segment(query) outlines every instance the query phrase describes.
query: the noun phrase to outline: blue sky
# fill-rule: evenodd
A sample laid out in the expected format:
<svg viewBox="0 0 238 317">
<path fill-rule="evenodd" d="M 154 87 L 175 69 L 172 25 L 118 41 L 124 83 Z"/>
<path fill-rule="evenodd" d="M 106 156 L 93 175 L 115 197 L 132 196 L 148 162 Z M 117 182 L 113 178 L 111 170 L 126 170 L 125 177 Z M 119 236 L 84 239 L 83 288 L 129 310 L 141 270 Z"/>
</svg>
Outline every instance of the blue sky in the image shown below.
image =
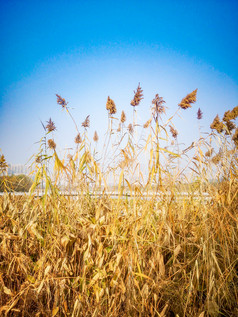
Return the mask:
<svg viewBox="0 0 238 317">
<path fill-rule="evenodd" d="M 58 127 L 56 138 L 61 148 L 72 146 L 75 131 L 68 117 L 56 104 L 56 93 L 65 97 L 71 107 L 74 116 L 79 125 L 89 113 L 91 117 L 91 134 L 97 129 L 103 136 L 107 123 L 105 105 L 108 94 L 115 101 L 119 111 L 124 110 L 130 115 L 132 111 L 130 101 L 133 97 L 133 91 L 140 82 L 144 92 L 144 99 L 138 111 L 138 118 L 142 122 L 148 119 L 151 102 L 157 92 L 164 97 L 169 108 L 168 113 L 172 113 L 177 109 L 177 105 L 186 94 L 198 87 L 198 102 L 193 108 L 186 111 L 176 124 L 181 134 L 181 142 L 190 143 L 197 135 L 196 112 L 199 106 L 205 115 L 201 123 L 204 130 L 209 131 L 209 125 L 217 113 L 221 115 L 238 104 L 238 43 L 237 39 L 238 23 L 238 1 L 96 1 L 33 1 L 6 1 L 0 0 L 0 42 L 1 46 L 0 57 L 1 68 L 0 77 L 0 147 L 9 163 L 24 163 L 38 147 L 34 144 L 43 134 L 40 119 L 44 122 L 51 117 Z"/>
</svg>

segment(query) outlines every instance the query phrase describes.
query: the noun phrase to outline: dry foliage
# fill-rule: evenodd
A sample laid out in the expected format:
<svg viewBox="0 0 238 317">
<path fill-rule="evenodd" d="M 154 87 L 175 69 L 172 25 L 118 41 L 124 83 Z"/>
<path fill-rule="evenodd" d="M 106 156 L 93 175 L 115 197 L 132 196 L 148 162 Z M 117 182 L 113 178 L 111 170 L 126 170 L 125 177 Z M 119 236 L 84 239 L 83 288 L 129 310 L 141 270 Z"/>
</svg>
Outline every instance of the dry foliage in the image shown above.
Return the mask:
<svg viewBox="0 0 238 317">
<path fill-rule="evenodd" d="M 107 174 L 102 172 L 99 164 L 90 149 L 85 128 L 82 138 L 79 133 L 75 140 L 77 148 L 73 155 L 68 155 L 68 163 L 59 158 L 51 139 L 47 140 L 47 131 L 35 160 L 36 168 L 35 179 L 28 196 L 16 196 L 6 193 L 0 197 L 0 316 L 139 316 L 143 317 L 152 316 L 237 316 L 238 288 L 238 235 L 237 230 L 238 180 L 237 131 L 222 134 L 217 117 L 212 127 L 219 133 L 213 132 L 204 140 L 199 140 L 183 151 L 184 155 L 172 151 L 158 143 L 162 132 L 168 137 L 165 126 L 161 126 L 158 121 L 150 119 L 146 125 L 149 129 L 142 129 L 148 136 L 142 149 L 150 154 L 148 179 L 142 184 L 140 172 L 137 183 L 130 182 L 129 175 L 138 171 L 138 154 L 140 148 L 133 144 L 133 126 L 124 132 L 129 141 L 125 144 L 118 142 L 113 156 L 105 154 L 116 131 L 109 127 L 104 157 L 112 159 L 114 164 L 107 166 L 117 176 L 113 195 L 107 183 Z M 181 179 L 182 171 L 173 172 L 176 160 L 184 158 L 190 150 L 195 152 L 188 168 L 194 173 L 193 182 L 186 181 L 186 173 Z M 188 107 L 196 100 L 196 90 L 181 101 L 180 108 Z M 68 180 L 67 192 L 72 196 L 61 195 L 59 182 L 62 178 Z M 160 111 L 163 106 L 158 96 L 153 105 Z M 45 184 L 41 198 L 35 195 L 41 186 L 43 180 Z M 0 172 L 6 169 L 7 164 L 2 154 Z M 66 108 L 66 101 L 58 95 L 57 103 Z M 173 137 L 177 138 L 178 134 L 171 122 L 170 129 Z M 49 157 L 46 144 L 55 151 Z M 50 176 L 50 165 L 54 162 L 54 174 Z M 83 127 L 89 127 L 88 116 Z M 219 149 L 210 143 L 219 143 Z M 136 92 L 138 99 L 142 90 Z M 152 118 L 158 115 L 153 112 Z M 158 189 L 159 180 L 162 186 Z"/>
</svg>

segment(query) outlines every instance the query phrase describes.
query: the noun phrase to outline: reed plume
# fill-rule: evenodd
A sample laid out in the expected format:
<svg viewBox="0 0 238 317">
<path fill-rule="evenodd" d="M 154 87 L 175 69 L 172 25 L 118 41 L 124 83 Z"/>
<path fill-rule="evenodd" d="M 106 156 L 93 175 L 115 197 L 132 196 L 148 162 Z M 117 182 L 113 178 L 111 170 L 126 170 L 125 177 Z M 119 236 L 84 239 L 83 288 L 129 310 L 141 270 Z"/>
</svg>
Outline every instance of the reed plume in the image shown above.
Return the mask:
<svg viewBox="0 0 238 317">
<path fill-rule="evenodd" d="M 193 106 L 190 105 L 196 102 L 197 89 L 195 90 L 189 94 L 184 98 L 183 97 L 182 101 L 177 105 L 184 110 Z"/>
<path fill-rule="evenodd" d="M 203 113 L 200 108 L 199 108 L 197 112 L 197 119 L 200 120 L 202 119 L 203 115 Z"/>
<path fill-rule="evenodd" d="M 233 140 L 236 147 L 238 147 L 238 128 L 236 128 L 235 132 L 232 138 L 232 140 Z"/>
<path fill-rule="evenodd" d="M 149 127 L 151 123 L 152 120 L 150 119 L 148 120 L 147 120 L 145 124 L 144 123 L 143 128 L 145 128 L 145 129 Z"/>
<path fill-rule="evenodd" d="M 162 104 L 166 103 L 163 99 L 163 97 L 159 97 L 159 94 L 156 94 L 154 99 L 152 100 L 152 104 L 154 105 L 153 109 L 156 113 L 157 114 L 161 114 L 165 113 L 165 106 Z"/>
<path fill-rule="evenodd" d="M 47 123 L 46 128 L 48 132 L 51 132 L 56 130 L 56 127 L 54 123 L 51 119 L 51 117 L 48 122 L 47 120 Z"/>
<path fill-rule="evenodd" d="M 99 139 L 97 132 L 95 130 L 94 134 L 93 139 L 96 143 Z"/>
<path fill-rule="evenodd" d="M 36 163 L 41 164 L 42 162 L 42 156 L 40 155 L 38 155 L 35 160 Z"/>
<path fill-rule="evenodd" d="M 169 125 L 170 129 L 170 131 L 172 135 L 173 138 L 176 139 L 178 135 L 178 132 L 173 126 Z"/>
<path fill-rule="evenodd" d="M 106 108 L 108 111 L 110 115 L 115 114 L 117 111 L 115 103 L 108 95 L 107 103 L 106 104 Z"/>
<path fill-rule="evenodd" d="M 223 121 L 228 122 L 226 121 L 235 120 L 238 116 L 238 106 L 235 107 L 231 110 L 229 110 L 225 112 L 223 117 Z"/>
<path fill-rule="evenodd" d="M 63 107 L 61 108 L 66 108 L 66 107 L 68 103 L 69 102 L 64 101 L 66 100 L 60 96 L 61 95 L 56 94 L 57 99 L 57 103 Z"/>
<path fill-rule="evenodd" d="M 133 126 L 131 123 L 128 125 L 128 130 L 132 135 L 134 131 Z"/>
<path fill-rule="evenodd" d="M 206 157 L 211 157 L 213 153 L 214 149 L 212 148 L 208 150 L 205 154 Z"/>
<path fill-rule="evenodd" d="M 225 125 L 226 125 L 228 131 L 226 131 L 226 134 L 228 134 L 232 132 L 232 129 L 233 131 L 236 127 L 236 125 L 231 121 L 226 121 Z"/>
<path fill-rule="evenodd" d="M 51 149 L 55 150 L 56 146 L 56 144 L 53 139 L 49 139 L 48 142 L 48 147 Z"/>
<path fill-rule="evenodd" d="M 85 120 L 85 121 L 82 122 L 82 126 L 85 128 L 89 128 L 90 126 L 90 118 L 89 120 L 90 115 L 88 115 Z"/>
<path fill-rule="evenodd" d="M 220 120 L 219 116 L 217 115 L 214 119 L 211 125 L 210 126 L 211 129 L 215 130 L 219 133 L 221 133 L 222 132 L 224 127 L 222 122 Z"/>
<path fill-rule="evenodd" d="M 121 116 L 121 120 L 120 118 L 121 123 L 124 123 L 126 120 L 126 115 L 124 111 L 122 111 Z"/>
<path fill-rule="evenodd" d="M 143 91 L 141 87 L 140 88 L 140 83 L 139 83 L 136 91 L 134 91 L 134 97 L 130 104 L 134 107 L 139 105 L 140 102 L 143 98 L 143 93 L 142 93 Z"/>
<path fill-rule="evenodd" d="M 82 143 L 82 141 L 80 133 L 78 133 L 74 140 L 76 144 L 78 144 Z"/>
</svg>

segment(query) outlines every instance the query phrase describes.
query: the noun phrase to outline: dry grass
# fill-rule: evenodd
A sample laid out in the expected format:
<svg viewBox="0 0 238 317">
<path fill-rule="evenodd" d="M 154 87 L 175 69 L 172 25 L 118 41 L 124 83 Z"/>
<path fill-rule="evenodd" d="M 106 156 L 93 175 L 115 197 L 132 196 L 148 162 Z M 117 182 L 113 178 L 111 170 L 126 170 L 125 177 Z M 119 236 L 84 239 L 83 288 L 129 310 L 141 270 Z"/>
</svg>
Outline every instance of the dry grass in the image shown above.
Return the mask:
<svg viewBox="0 0 238 317">
<path fill-rule="evenodd" d="M 93 195 L 102 183 L 107 188 L 107 176 L 103 174 L 90 151 L 85 133 L 79 146 L 67 164 L 59 158 L 55 150 L 51 158 L 36 164 L 38 171 L 30 195 L 18 197 L 7 193 L 1 197 L 0 214 L 0 316 L 172 316 L 237 316 L 238 288 L 238 239 L 237 235 L 238 191 L 238 170 L 237 149 L 232 139 L 233 135 L 218 134 L 213 138 L 220 145 L 220 151 L 214 154 L 220 156 L 216 166 L 212 161 L 213 156 L 205 156 L 202 149 L 211 151 L 211 144 L 198 142 L 195 148 L 195 155 L 190 165 L 196 176 L 196 181 L 192 185 L 181 178 L 174 179 L 173 169 L 169 169 L 179 157 L 167 152 L 168 166 L 162 170 L 161 160 L 166 158 L 161 154 L 165 152 L 156 143 L 161 132 L 156 111 L 147 128 L 155 132 L 153 143 L 149 137 L 143 148 L 151 146 L 155 148 L 155 155 L 150 158 L 148 178 L 144 185 L 132 185 L 127 177 L 133 164 L 138 163 L 139 147 L 133 153 L 128 144 L 123 148 L 122 157 L 113 171 L 117 176 L 118 197 L 114 198 L 102 191 L 99 197 Z M 77 188 L 77 196 L 69 197 L 60 194 L 56 187 L 61 177 L 67 177 L 73 189 Z M 32 195 L 36 187 L 44 178 L 45 184 L 45 194 L 40 198 Z M 57 168 L 53 177 L 48 174 L 47 167 L 51 159 Z M 46 155 L 45 150 L 46 138 L 42 141 L 41 156 Z M 131 198 L 125 198 L 121 195 L 126 190 L 130 192 Z M 158 189 L 157 185 L 159 180 L 164 184 Z M 211 173 L 214 177 L 213 182 L 209 181 Z M 108 144 L 112 141 L 112 136 L 108 136 Z M 132 144 L 133 140 L 128 133 L 128 139 Z M 186 196 L 180 195 L 183 190 L 187 192 Z M 154 118 L 155 128 L 151 127 Z M 113 131 L 110 125 L 109 134 Z M 204 196 L 205 190 L 209 196 Z"/>
</svg>

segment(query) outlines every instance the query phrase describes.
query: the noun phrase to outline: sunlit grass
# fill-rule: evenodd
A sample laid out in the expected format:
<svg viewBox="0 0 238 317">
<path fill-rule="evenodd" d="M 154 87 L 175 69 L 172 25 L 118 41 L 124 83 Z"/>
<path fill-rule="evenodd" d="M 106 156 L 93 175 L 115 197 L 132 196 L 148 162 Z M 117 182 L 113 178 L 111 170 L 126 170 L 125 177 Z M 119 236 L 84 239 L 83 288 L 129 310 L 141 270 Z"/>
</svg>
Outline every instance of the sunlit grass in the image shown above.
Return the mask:
<svg viewBox="0 0 238 317">
<path fill-rule="evenodd" d="M 66 159 L 59 158 L 54 138 L 54 124 L 50 119 L 45 129 L 45 134 L 41 141 L 40 150 L 34 158 L 35 180 L 28 195 L 18 197 L 6 192 L 1 198 L 0 215 L 0 315 L 7 316 L 181 316 L 237 316 L 238 288 L 237 230 L 238 182 L 237 129 L 235 122 L 238 114 L 237 107 L 225 115 L 223 120 L 216 118 L 212 125 L 213 133 L 196 141 L 188 149 L 180 149 L 172 118 L 164 119 L 165 108 L 163 99 L 158 95 L 153 99 L 151 117 L 144 128 L 137 125 L 136 118 L 136 109 L 142 98 L 142 91 L 139 85 L 134 97 L 132 130 L 126 128 L 126 116 L 121 114 L 120 129 L 115 127 L 113 116 L 117 113 L 114 101 L 108 97 L 113 108 L 108 107 L 108 127 L 102 155 L 93 150 L 87 132 L 90 124 L 88 116 L 82 124 L 82 133 L 73 119 L 76 126 L 75 152 Z M 176 113 L 190 107 L 196 100 L 197 89 L 182 100 Z M 66 100 L 57 95 L 59 105 L 72 117 Z M 144 173 L 140 167 L 143 160 L 147 160 L 148 170 Z M 41 187 L 43 191 L 42 197 L 34 196 Z M 6 168 L 6 161 L 2 157 L 2 173 Z M 171 136 L 174 143 L 170 148 Z"/>
</svg>

